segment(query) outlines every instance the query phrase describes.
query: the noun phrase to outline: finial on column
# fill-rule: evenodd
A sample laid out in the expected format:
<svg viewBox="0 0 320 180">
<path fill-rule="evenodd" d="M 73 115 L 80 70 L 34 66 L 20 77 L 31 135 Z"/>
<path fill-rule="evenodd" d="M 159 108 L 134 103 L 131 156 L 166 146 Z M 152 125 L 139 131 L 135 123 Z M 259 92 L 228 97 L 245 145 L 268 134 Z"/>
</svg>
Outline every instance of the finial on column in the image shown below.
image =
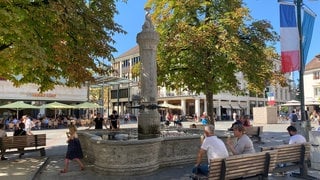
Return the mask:
<svg viewBox="0 0 320 180">
<path fill-rule="evenodd" d="M 142 27 L 143 31 L 153 31 L 154 29 L 154 25 L 153 27 L 152 21 L 150 16 L 150 12 L 151 8 L 149 7 L 145 7 L 144 10 L 146 11 L 145 20 L 145 21 Z"/>
</svg>

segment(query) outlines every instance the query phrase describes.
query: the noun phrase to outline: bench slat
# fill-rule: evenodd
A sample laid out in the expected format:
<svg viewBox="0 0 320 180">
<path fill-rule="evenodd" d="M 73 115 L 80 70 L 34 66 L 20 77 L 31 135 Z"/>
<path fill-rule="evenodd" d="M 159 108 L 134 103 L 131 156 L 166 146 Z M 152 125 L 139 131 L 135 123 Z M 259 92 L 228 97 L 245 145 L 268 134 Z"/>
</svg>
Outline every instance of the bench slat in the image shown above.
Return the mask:
<svg viewBox="0 0 320 180">
<path fill-rule="evenodd" d="M 267 152 L 239 155 L 231 156 L 224 159 L 219 159 L 211 160 L 210 163 L 210 168 L 209 179 L 219 179 L 222 174 L 221 169 L 222 164 L 225 164 L 226 168 L 225 173 L 225 178 L 228 179 L 238 178 L 245 177 L 250 177 L 258 175 L 265 175 L 267 158 L 266 154 L 269 153 L 270 157 L 269 165 L 268 168 L 273 170 L 275 166 L 277 154 L 277 151 L 265 151 Z M 246 163 L 249 162 L 251 163 Z"/>
<path fill-rule="evenodd" d="M 300 169 L 300 176 L 303 177 L 307 176 L 307 168 L 308 168 L 306 163 L 310 158 L 310 151 L 311 147 L 310 143 L 306 143 L 302 144 L 292 144 L 280 145 L 272 147 L 262 147 L 261 150 L 262 151 L 273 149 L 278 151 L 278 155 L 276 163 L 278 165 L 286 163 L 288 165 L 284 167 L 278 166 L 274 168 L 273 172 L 284 172 L 284 171 Z M 301 156 L 304 157 L 304 162 L 301 162 Z"/>
<path fill-rule="evenodd" d="M 6 149 L 22 148 L 35 147 L 46 146 L 46 134 L 41 134 L 37 135 L 33 135 L 19 136 L 15 136 L 5 137 L 1 139 L 2 143 L 1 143 L 5 150 Z"/>
</svg>

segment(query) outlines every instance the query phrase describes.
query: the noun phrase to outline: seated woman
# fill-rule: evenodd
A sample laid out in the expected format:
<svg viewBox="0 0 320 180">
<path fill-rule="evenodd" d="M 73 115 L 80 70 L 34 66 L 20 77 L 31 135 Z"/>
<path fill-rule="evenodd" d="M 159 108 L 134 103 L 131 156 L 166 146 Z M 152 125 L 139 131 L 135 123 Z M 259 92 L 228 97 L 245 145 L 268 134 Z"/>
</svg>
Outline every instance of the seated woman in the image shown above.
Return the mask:
<svg viewBox="0 0 320 180">
<path fill-rule="evenodd" d="M 201 118 L 201 122 L 203 125 L 207 125 L 208 123 L 208 117 L 206 112 L 203 112 L 202 116 L 199 118 Z"/>
<path fill-rule="evenodd" d="M 245 115 L 245 117 L 244 115 L 242 119 L 240 119 L 244 127 L 250 127 L 251 126 L 250 122 L 249 115 Z"/>
<path fill-rule="evenodd" d="M 24 130 L 25 128 L 25 124 L 21 122 L 20 124 L 19 122 L 19 128 L 15 130 L 13 136 L 26 136 L 27 134 L 28 133 Z M 20 159 L 24 153 L 20 153 L 19 156 Z M 21 148 L 17 150 L 22 151 L 25 149 Z"/>
<path fill-rule="evenodd" d="M 234 136 L 238 138 L 237 139 L 236 142 L 232 142 L 229 138 L 227 141 L 227 144 L 233 155 L 246 154 L 250 153 L 254 153 L 255 151 L 253 144 L 253 143 L 249 137 L 245 134 L 245 129 L 243 125 L 241 124 L 234 124 L 232 128 L 234 133 Z"/>
</svg>

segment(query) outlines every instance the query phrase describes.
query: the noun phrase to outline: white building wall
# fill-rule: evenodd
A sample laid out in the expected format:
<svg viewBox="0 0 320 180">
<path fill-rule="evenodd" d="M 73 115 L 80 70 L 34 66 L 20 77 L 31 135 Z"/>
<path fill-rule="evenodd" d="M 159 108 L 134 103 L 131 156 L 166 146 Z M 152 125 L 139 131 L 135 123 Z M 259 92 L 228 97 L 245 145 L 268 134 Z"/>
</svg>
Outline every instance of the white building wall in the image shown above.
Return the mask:
<svg viewBox="0 0 320 180">
<path fill-rule="evenodd" d="M 314 94 L 314 89 L 317 85 L 315 84 L 317 84 L 315 80 L 313 80 L 313 74 L 311 73 L 307 73 L 309 74 L 304 74 L 304 89 L 305 99 L 314 98 L 315 92 Z M 319 87 L 319 84 L 318 85 Z"/>
<path fill-rule="evenodd" d="M 33 84 L 29 84 L 23 85 L 19 87 L 15 87 L 10 81 L 0 81 L 0 99 L 3 100 L 21 100 L 42 101 L 68 101 L 83 102 L 88 100 L 88 91 L 87 87 L 75 88 L 66 87 L 62 86 L 55 86 L 55 89 L 45 92 L 41 94 L 37 91 L 38 87 L 37 85 Z"/>
</svg>

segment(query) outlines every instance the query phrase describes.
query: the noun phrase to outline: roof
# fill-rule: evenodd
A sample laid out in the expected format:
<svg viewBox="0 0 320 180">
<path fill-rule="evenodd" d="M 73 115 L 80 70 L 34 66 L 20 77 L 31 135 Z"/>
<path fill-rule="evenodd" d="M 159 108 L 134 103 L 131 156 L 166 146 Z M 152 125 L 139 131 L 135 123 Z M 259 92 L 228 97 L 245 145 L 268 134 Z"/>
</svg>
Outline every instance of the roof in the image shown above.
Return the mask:
<svg viewBox="0 0 320 180">
<path fill-rule="evenodd" d="M 122 54 L 118 57 L 117 58 L 125 57 L 128 56 L 139 53 L 139 46 L 137 45 L 134 47 Z"/>
<path fill-rule="evenodd" d="M 305 71 L 317 69 L 320 69 L 320 54 L 316 56 L 307 64 L 306 63 L 305 70 Z"/>
<path fill-rule="evenodd" d="M 125 78 L 112 76 L 99 76 L 101 77 L 96 77 L 96 84 L 94 85 L 92 85 L 92 87 L 97 86 L 106 86 L 122 84 L 128 84 L 134 81 Z"/>
</svg>

